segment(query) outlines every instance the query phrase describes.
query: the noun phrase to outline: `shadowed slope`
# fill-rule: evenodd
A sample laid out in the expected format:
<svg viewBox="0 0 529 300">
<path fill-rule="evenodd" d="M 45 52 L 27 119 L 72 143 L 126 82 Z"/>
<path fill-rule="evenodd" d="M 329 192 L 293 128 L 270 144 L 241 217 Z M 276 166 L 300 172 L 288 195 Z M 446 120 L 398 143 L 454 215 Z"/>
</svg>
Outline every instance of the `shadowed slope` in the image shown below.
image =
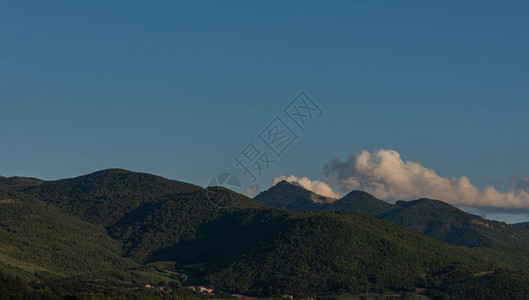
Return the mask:
<svg viewBox="0 0 529 300">
<path fill-rule="evenodd" d="M 254 198 L 256 200 L 269 206 L 290 211 L 313 210 L 320 210 L 327 205 L 337 200 L 336 199 L 319 195 L 307 190 L 302 187 L 293 184 L 286 181 L 281 181 L 266 191 L 262 192 Z"/>
</svg>

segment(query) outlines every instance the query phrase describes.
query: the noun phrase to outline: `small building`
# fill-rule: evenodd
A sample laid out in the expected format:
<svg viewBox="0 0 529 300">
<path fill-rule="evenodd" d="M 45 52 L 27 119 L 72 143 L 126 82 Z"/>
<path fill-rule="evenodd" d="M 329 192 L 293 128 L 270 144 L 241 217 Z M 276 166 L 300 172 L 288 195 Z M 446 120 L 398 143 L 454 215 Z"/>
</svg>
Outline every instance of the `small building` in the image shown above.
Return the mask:
<svg viewBox="0 0 529 300">
<path fill-rule="evenodd" d="M 188 286 L 188 288 L 194 291 L 203 293 L 212 294 L 214 290 L 203 286 Z"/>
</svg>

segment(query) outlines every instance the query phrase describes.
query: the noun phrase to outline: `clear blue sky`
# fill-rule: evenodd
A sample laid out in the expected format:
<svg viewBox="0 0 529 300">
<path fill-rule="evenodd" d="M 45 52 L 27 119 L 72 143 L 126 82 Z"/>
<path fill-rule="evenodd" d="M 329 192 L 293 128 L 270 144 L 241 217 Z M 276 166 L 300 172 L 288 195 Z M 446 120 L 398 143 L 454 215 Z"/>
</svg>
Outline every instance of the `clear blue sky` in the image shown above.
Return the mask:
<svg viewBox="0 0 529 300">
<path fill-rule="evenodd" d="M 75 176 L 106 168 L 117 167 L 146 172 L 204 185 L 214 173 L 223 171 L 238 172 L 232 158 L 267 125 L 300 90 L 306 91 L 324 110 L 324 115 L 310 124 L 305 133 L 257 180 L 265 189 L 274 177 L 282 174 L 324 179 L 320 168 L 332 158 L 345 158 L 349 153 L 380 148 L 397 150 L 405 160 L 416 161 L 446 177 L 468 176 L 479 188 L 492 184 L 506 188 L 512 175 L 528 176 L 529 58 L 529 23 L 527 2 L 459 1 L 428 2 L 422 1 L 301 1 L 297 2 L 273 1 L 195 1 L 180 5 L 174 2 L 96 1 L 81 3 L 66 1 L 11 1 L 0 5 L 0 174 L 7 176 L 19 175 L 53 179 Z"/>
</svg>

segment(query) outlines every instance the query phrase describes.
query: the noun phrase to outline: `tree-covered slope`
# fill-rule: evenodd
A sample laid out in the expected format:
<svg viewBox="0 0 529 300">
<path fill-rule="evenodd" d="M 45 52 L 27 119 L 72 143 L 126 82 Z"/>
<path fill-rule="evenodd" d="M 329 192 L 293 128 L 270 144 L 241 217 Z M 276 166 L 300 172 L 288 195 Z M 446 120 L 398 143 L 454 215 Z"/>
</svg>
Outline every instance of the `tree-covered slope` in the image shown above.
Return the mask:
<svg viewBox="0 0 529 300">
<path fill-rule="evenodd" d="M 54 181 L 48 181 L 41 184 L 23 189 L 23 192 L 34 196 L 41 200 L 58 207 L 63 211 L 94 224 L 101 224 L 109 227 L 122 217 L 144 203 L 154 202 L 158 197 L 170 194 L 183 194 L 202 189 L 194 185 L 149 174 L 133 172 L 120 169 L 109 169 L 78 177 Z"/>
<path fill-rule="evenodd" d="M 15 191 L 20 191 L 29 187 L 37 186 L 45 182 L 44 180 L 39 179 L 35 178 L 23 177 L 14 176 L 12 177 L 0 177 L 0 187 L 5 187 Z"/>
<path fill-rule="evenodd" d="M 35 197 L 71 215 L 92 223 L 104 225 L 112 237 L 122 242 L 125 255 L 132 257 L 139 261 L 145 261 L 152 253 L 179 241 L 191 238 L 198 227 L 214 219 L 221 213 L 236 209 L 266 207 L 259 202 L 229 190 L 217 187 L 205 189 L 201 187 L 153 175 L 117 169 L 109 169 L 70 179 L 44 182 L 20 189 L 24 193 Z"/>
<path fill-rule="evenodd" d="M 10 276 L 3 273 L 0 267 L 0 299 L 62 299 L 57 296 L 56 297 L 51 293 L 38 292 L 34 291 L 23 281 L 21 279 Z"/>
<path fill-rule="evenodd" d="M 481 217 L 467 213 L 442 201 L 427 199 L 420 199 L 412 201 L 397 201 L 395 209 L 377 216 L 377 217 L 408 228 L 422 232 L 432 237 L 437 238 L 451 244 L 472 247 L 529 247 L 529 230 L 504 223 L 485 219 Z"/>
<path fill-rule="evenodd" d="M 112 281 L 95 281 L 72 278 L 61 280 L 33 282 L 29 285 L 19 278 L 8 275 L 0 268 L 0 299 L 5 300 L 78 300 L 83 299 L 98 300 L 121 299 L 135 299 L 139 300 L 158 299 L 169 299 L 173 300 L 190 299 L 228 299 L 233 298 L 229 295 L 220 293 L 213 295 L 207 295 L 179 285 L 162 286 L 158 286 L 154 289 L 141 286 L 132 286 L 126 282 Z"/>
<path fill-rule="evenodd" d="M 428 294 L 435 299 L 468 300 L 467 299 L 481 300 L 500 299 L 529 299 L 529 275 L 526 273 L 501 270 L 497 270 L 489 273 L 479 274 L 469 277 L 463 280 L 444 284 L 437 288 L 430 291 Z"/>
<path fill-rule="evenodd" d="M 144 203 L 126 215 L 108 229 L 111 236 L 123 243 L 126 255 L 134 258 L 139 261 L 149 260 L 154 252 L 162 253 L 164 248 L 170 247 L 176 243 L 194 238 L 199 228 L 223 215 L 229 214 L 240 209 L 257 208 L 264 208 L 264 205 L 254 200 L 221 187 L 212 187 L 204 190 L 199 190 L 185 194 L 167 195 L 152 202 Z M 217 203 L 230 204 L 230 206 L 218 207 Z"/>
<path fill-rule="evenodd" d="M 280 186 L 297 200 L 311 198 L 312 206 L 324 211 L 291 212 L 267 207 L 255 200 L 219 187 L 205 189 L 196 186 L 151 175 L 120 170 L 107 170 L 76 178 L 51 182 L 16 180 L 8 184 L 22 193 L 0 187 L 0 267 L 10 274 L 25 275 L 29 278 L 68 279 L 47 281 L 46 285 L 73 292 L 99 290 L 108 294 L 133 288 L 129 282 L 146 283 L 142 276 L 175 280 L 182 271 L 189 276 L 188 284 L 208 285 L 225 291 L 262 296 L 289 294 L 304 296 L 322 292 L 413 291 L 417 288 L 424 288 L 440 297 L 460 293 L 459 282 L 471 282 L 474 274 L 486 274 L 500 267 L 529 271 L 529 253 L 522 249 L 504 249 L 470 248 L 451 246 L 437 239 L 474 246 L 523 246 L 525 229 L 483 219 L 464 212 L 443 202 L 425 199 L 390 205 L 364 192 L 354 192 L 338 201 L 315 201 L 311 193 L 287 183 Z M 156 264 L 171 266 L 166 270 L 146 271 Z M 374 214 L 377 218 L 353 210 Z M 517 273 L 510 272 L 508 276 L 515 278 Z M 98 224 L 82 221 L 77 216 Z M 28 194 L 44 198 L 44 202 Z M 430 238 L 420 232 L 439 238 Z M 101 213 L 92 216 L 93 211 Z"/>
<path fill-rule="evenodd" d="M 121 245 L 116 241 L 110 238 L 103 227 L 94 225 L 63 213 L 55 207 L 46 204 L 32 197 L 0 187 L 0 265 L 19 270 L 21 274 L 26 274 L 30 277 L 41 277 L 57 278 L 92 273 L 95 277 L 100 272 L 106 272 L 114 270 L 121 270 L 137 265 L 131 261 L 121 257 Z"/>
<path fill-rule="evenodd" d="M 472 273 L 490 270 L 494 265 L 473 255 L 468 248 L 455 247 L 424 235 L 360 213 L 350 212 L 309 212 L 292 214 L 278 211 L 263 210 L 259 211 L 242 211 L 219 219 L 209 225 L 208 230 L 203 230 L 196 241 L 187 242 L 172 250 L 186 258 L 186 262 L 206 264 L 201 270 L 212 285 L 230 291 L 258 295 L 277 295 L 284 294 L 309 295 L 314 292 L 330 291 L 339 292 L 413 290 L 419 284 L 421 275 L 444 281 L 464 278 Z"/>
</svg>

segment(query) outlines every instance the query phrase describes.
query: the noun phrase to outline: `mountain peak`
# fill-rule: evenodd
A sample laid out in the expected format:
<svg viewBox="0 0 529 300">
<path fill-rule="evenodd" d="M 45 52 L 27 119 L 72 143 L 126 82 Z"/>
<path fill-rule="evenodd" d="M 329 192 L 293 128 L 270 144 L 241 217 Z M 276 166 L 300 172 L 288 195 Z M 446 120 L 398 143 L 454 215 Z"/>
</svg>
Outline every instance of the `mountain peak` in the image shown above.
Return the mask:
<svg viewBox="0 0 529 300">
<path fill-rule="evenodd" d="M 161 196 L 192 193 L 203 188 L 187 183 L 168 179 L 155 175 L 130 171 L 122 169 L 107 169 L 77 177 L 45 182 L 39 185 L 31 186 L 23 191 L 59 208 L 68 213 L 91 223 L 109 226 L 125 215 L 144 203 L 157 201 Z"/>
<path fill-rule="evenodd" d="M 359 190 L 354 190 L 350 192 L 342 198 L 357 197 L 361 196 L 362 197 L 368 197 L 377 199 L 375 197 L 367 192 Z"/>
<path fill-rule="evenodd" d="M 303 188 L 301 185 L 292 183 L 285 180 L 283 180 L 279 182 L 275 185 L 270 188 L 272 188 L 277 186 L 282 187 L 287 187 L 292 186 L 296 187 Z"/>
<path fill-rule="evenodd" d="M 282 180 L 267 190 L 262 192 L 254 198 L 262 203 L 272 207 L 294 211 L 317 209 L 321 206 L 334 202 L 336 199 L 320 195 L 306 189 L 298 184 Z"/>
<path fill-rule="evenodd" d="M 23 177 L 16 176 L 8 177 L 6 177 L 0 176 L 0 185 L 1 187 L 5 187 L 11 189 L 15 191 L 21 191 L 29 187 L 36 186 L 41 184 L 45 181 L 37 178 Z"/>
<path fill-rule="evenodd" d="M 439 208 L 457 210 L 459 210 L 459 209 L 443 201 L 426 198 L 419 198 L 421 199 L 413 200 L 409 201 L 399 200 L 395 203 L 395 205 L 403 208 L 415 206 L 440 207 Z"/>
<path fill-rule="evenodd" d="M 384 213 L 391 210 L 395 208 L 395 206 L 382 200 L 381 200 L 366 192 L 357 190 L 353 190 L 345 196 L 331 205 L 328 210 L 351 210 L 358 211 L 374 216 Z"/>
<path fill-rule="evenodd" d="M 97 173 L 111 172 L 124 173 L 136 173 L 133 171 L 121 168 L 106 168 L 108 169 L 104 169 L 94 172 Z"/>
<path fill-rule="evenodd" d="M 147 173 L 142 173 L 129 170 L 120 168 L 107 168 L 109 169 L 105 169 L 93 172 L 86 175 L 81 176 L 81 177 L 85 176 L 100 175 L 110 175 L 129 174 L 145 174 L 152 175 Z M 153 175 L 151 176 L 155 176 L 157 175 Z"/>
<path fill-rule="evenodd" d="M 284 193 L 290 193 L 294 192 L 299 193 L 303 193 L 307 194 L 312 192 L 306 189 L 299 184 L 286 181 L 287 180 L 283 180 L 274 185 L 268 190 L 267 191 L 279 192 Z"/>
</svg>

